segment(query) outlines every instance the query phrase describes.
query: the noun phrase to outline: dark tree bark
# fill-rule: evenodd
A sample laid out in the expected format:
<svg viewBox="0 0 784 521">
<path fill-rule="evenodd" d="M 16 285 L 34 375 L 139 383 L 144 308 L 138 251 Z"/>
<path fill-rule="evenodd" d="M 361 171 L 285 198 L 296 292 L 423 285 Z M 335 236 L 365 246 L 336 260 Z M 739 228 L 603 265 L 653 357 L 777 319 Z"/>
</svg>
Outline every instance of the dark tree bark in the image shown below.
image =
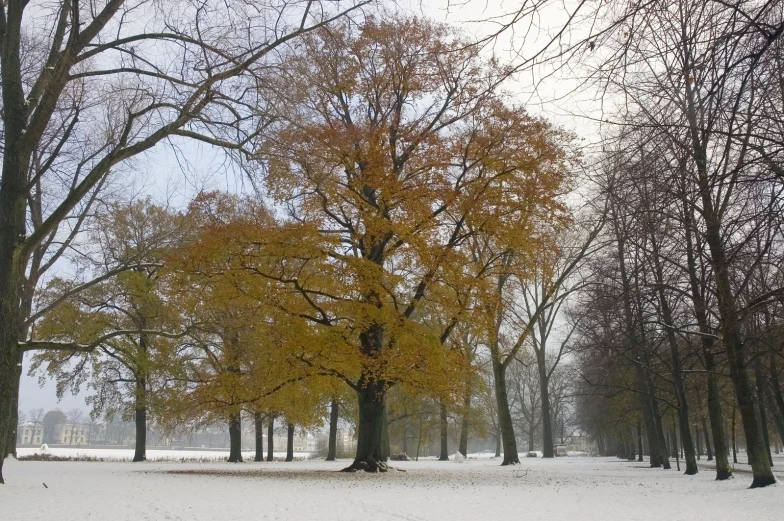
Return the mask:
<svg viewBox="0 0 784 521">
<path fill-rule="evenodd" d="M 731 422 L 731 439 L 733 459 L 733 463 L 738 464 L 737 455 L 736 429 L 736 407 L 734 403 L 733 408 Z"/>
<path fill-rule="evenodd" d="M 471 406 L 471 389 L 470 385 L 466 385 L 466 391 L 463 402 L 463 411 L 461 423 L 460 439 L 458 449 L 458 450 L 465 458 L 467 455 L 468 436 L 469 426 L 469 417 Z"/>
<path fill-rule="evenodd" d="M 382 431 L 379 454 L 380 461 L 384 462 L 388 461 L 391 455 L 391 441 L 389 435 L 389 425 L 386 408 L 385 406 L 382 418 Z"/>
<path fill-rule="evenodd" d="M 294 457 L 294 443 L 295 425 L 290 423 L 289 422 L 287 430 L 287 453 L 285 461 L 288 462 L 292 462 Z"/>
<path fill-rule="evenodd" d="M 503 457 L 502 466 L 520 463 L 517 449 L 513 423 L 509 406 L 506 386 L 505 375 L 506 367 L 495 357 L 493 357 L 492 365 L 493 367 L 494 383 L 498 414 L 498 421 L 501 434 L 503 453 Z"/>
<path fill-rule="evenodd" d="M 335 461 L 336 457 L 337 430 L 339 417 L 339 404 L 334 398 L 331 402 L 329 431 L 328 446 L 328 453 L 325 461 Z"/>
<path fill-rule="evenodd" d="M 24 353 L 20 351 L 18 354 L 18 360 L 16 368 L 16 380 L 13 389 L 13 401 L 11 411 L 12 417 L 9 423 L 10 428 L 8 432 L 7 443 L 5 452 L 2 456 L 3 459 L 8 455 L 15 457 L 17 456 L 16 446 L 17 444 L 17 429 L 19 421 L 18 417 L 19 389 L 23 367 L 23 361 Z M 0 471 L 0 478 L 2 477 Z"/>
<path fill-rule="evenodd" d="M 230 414 L 229 420 L 230 453 L 227 462 L 243 462 L 243 459 L 241 451 L 241 442 L 242 438 L 241 427 L 241 419 L 240 412 L 238 411 Z"/>
<path fill-rule="evenodd" d="M 263 417 L 261 412 L 256 411 L 254 414 L 254 423 L 255 445 L 254 461 L 259 462 L 264 461 L 263 430 Z"/>
<path fill-rule="evenodd" d="M 784 443 L 784 395 L 782 395 L 782 390 L 776 362 L 776 354 L 772 352 L 769 355 L 769 372 L 770 378 L 769 380 L 774 400 L 775 405 L 773 413 L 774 420 L 779 436 L 781 443 Z"/>
<path fill-rule="evenodd" d="M 638 461 L 643 463 L 643 439 L 640 419 L 638 416 L 636 430 L 637 435 L 638 455 Z"/>
<path fill-rule="evenodd" d="M 133 462 L 146 461 L 146 444 L 147 422 L 147 398 L 146 379 L 137 376 L 136 386 L 135 407 L 135 428 L 136 432 L 135 451 Z"/>
<path fill-rule="evenodd" d="M 540 395 L 542 414 L 542 418 L 543 454 L 543 458 L 554 458 L 554 450 L 553 431 L 550 402 L 549 397 L 549 378 L 547 370 L 544 347 L 537 350 L 536 354 L 540 388 Z"/>
<path fill-rule="evenodd" d="M 770 449 L 769 431 L 766 408 L 767 400 L 765 391 L 766 387 L 765 377 L 763 372 L 760 353 L 755 360 L 755 374 L 757 398 L 757 404 L 759 408 L 760 425 L 762 430 L 763 440 L 765 452 L 770 466 L 774 466 Z"/>
<path fill-rule="evenodd" d="M 710 440 L 709 432 L 707 427 L 706 418 L 703 416 L 701 421 L 702 423 L 704 437 L 706 450 L 707 454 L 707 460 L 712 462 L 713 458 L 713 452 Z"/>
<path fill-rule="evenodd" d="M 377 380 L 370 380 L 357 391 L 359 406 L 359 421 L 357 429 L 358 440 L 354 462 L 344 470 L 349 472 L 361 470 L 372 472 L 385 472 L 387 468 L 385 453 L 387 449 L 383 447 L 386 428 L 385 383 Z"/>
<path fill-rule="evenodd" d="M 271 463 L 274 459 L 274 416 L 270 414 L 269 420 L 267 437 L 268 435 L 267 452 L 267 461 Z"/>
<path fill-rule="evenodd" d="M 440 406 L 440 450 L 439 461 L 449 461 L 448 442 L 448 420 L 446 407 L 442 403 Z"/>
</svg>

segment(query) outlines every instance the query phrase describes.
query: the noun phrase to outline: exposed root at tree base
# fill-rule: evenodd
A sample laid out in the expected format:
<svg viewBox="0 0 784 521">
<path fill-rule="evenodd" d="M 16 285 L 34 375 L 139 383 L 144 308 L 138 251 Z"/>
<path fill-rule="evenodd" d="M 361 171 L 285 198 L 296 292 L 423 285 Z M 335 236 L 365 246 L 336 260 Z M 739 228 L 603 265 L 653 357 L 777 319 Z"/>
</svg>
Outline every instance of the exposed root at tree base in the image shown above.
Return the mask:
<svg viewBox="0 0 784 521">
<path fill-rule="evenodd" d="M 728 470 L 717 470 L 716 479 L 716 480 L 720 481 L 730 479 L 732 476 L 732 472 Z"/>
<path fill-rule="evenodd" d="M 750 488 L 760 488 L 768 486 L 776 483 L 775 477 L 771 476 L 755 476 L 751 485 Z"/>
<path fill-rule="evenodd" d="M 395 468 L 389 466 L 386 462 L 369 458 L 368 460 L 356 460 L 348 467 L 341 470 L 341 472 L 352 472 L 363 471 L 371 473 L 386 472 Z"/>
</svg>

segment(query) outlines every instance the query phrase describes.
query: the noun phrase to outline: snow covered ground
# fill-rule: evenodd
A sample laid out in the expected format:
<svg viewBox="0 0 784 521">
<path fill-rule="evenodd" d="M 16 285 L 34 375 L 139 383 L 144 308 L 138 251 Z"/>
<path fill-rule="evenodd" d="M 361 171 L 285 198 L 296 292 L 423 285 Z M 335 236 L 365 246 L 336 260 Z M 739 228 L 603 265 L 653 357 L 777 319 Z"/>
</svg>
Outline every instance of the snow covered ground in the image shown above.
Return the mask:
<svg viewBox="0 0 784 521">
<path fill-rule="evenodd" d="M 0 486 L 0 519 L 6 521 L 110 519 L 114 520 L 182 520 L 203 521 L 221 519 L 305 520 L 309 521 L 396 520 L 504 521 L 508 520 L 587 521 L 691 521 L 725 519 L 764 521 L 781 520 L 784 509 L 784 482 L 764 489 L 750 490 L 751 475 L 741 473 L 727 482 L 716 482 L 707 468 L 694 477 L 611 458 L 572 457 L 549 460 L 526 458 L 516 467 L 499 467 L 499 460 L 469 459 L 464 463 L 428 461 L 393 463 L 400 471 L 374 475 L 335 472 L 349 462 L 312 461 L 232 464 L 225 463 L 27 462 L 6 459 L 5 470 L 8 485 Z"/>
<path fill-rule="evenodd" d="M 134 449 L 100 449 L 85 447 L 53 447 L 44 451 L 39 448 L 18 448 L 17 453 L 19 457 L 45 452 L 56 456 L 87 459 L 92 458 L 110 461 L 132 461 L 134 454 Z M 229 457 L 229 450 L 180 450 L 176 449 L 166 450 L 152 449 L 145 452 L 148 461 L 200 462 L 223 462 Z M 308 459 L 311 454 L 307 452 L 294 452 L 295 459 Z M 243 458 L 252 460 L 256 451 L 242 451 Z M 275 458 L 285 459 L 286 451 L 272 453 Z"/>
</svg>

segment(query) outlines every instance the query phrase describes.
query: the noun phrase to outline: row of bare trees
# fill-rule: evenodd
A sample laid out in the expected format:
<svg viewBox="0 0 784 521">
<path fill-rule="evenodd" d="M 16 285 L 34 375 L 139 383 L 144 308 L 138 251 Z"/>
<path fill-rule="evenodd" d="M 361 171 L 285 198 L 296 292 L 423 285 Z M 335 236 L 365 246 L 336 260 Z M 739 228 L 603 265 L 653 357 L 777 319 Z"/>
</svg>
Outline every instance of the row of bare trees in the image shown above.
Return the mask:
<svg viewBox="0 0 784 521">
<path fill-rule="evenodd" d="M 740 2 L 649 2 L 629 15 L 624 31 L 596 42 L 598 51 L 605 55 L 597 74 L 605 84 L 619 127 L 605 144 L 602 165 L 609 204 L 607 238 L 613 245 L 594 264 L 595 287 L 584 295 L 581 336 L 584 380 L 608 396 L 636 392 L 653 464 L 668 466 L 666 439 L 668 411 L 675 411 L 688 474 L 697 472 L 692 426 L 698 423 L 694 409 L 708 408 L 718 480 L 729 476 L 725 435 L 727 408 L 722 409 L 721 390 L 729 379 L 742 424 L 754 477 L 752 488 L 774 483 L 769 452 L 768 425 L 771 415 L 779 426 L 784 410 L 772 396 L 780 396 L 782 284 L 782 151 L 782 87 L 781 36 L 784 26 L 782 2 Z M 693 390 L 698 385 L 707 391 L 696 404 Z"/>
</svg>

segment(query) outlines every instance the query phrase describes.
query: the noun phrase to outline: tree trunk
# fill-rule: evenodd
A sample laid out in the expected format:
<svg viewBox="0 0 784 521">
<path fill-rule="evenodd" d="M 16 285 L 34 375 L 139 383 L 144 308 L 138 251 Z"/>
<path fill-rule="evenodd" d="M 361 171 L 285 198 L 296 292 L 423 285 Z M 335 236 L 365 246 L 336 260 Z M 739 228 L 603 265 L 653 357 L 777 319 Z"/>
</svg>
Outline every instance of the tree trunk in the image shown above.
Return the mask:
<svg viewBox="0 0 784 521">
<path fill-rule="evenodd" d="M 747 359 L 737 311 L 736 300 L 732 290 L 729 269 L 724 250 L 724 241 L 721 234 L 721 224 L 714 211 L 705 163 L 698 162 L 698 172 L 703 205 L 703 213 L 706 229 L 706 241 L 710 249 L 722 335 L 727 354 L 728 363 L 745 434 L 748 458 L 752 468 L 753 479 L 751 488 L 764 487 L 776 482 L 765 448 L 756 397 L 747 368 Z"/>
<path fill-rule="evenodd" d="M 781 442 L 784 443 L 784 395 L 783 395 L 776 362 L 776 354 L 772 352 L 769 355 L 769 368 L 770 382 L 776 407 L 776 413 L 774 413 L 774 419 L 779 435 Z"/>
<path fill-rule="evenodd" d="M 9 455 L 16 457 L 17 433 L 18 424 L 19 396 L 19 390 L 22 372 L 23 372 L 23 363 L 24 353 L 20 351 L 18 357 L 16 368 L 16 379 L 11 389 L 13 393 L 13 400 L 11 410 L 12 417 L 9 423 L 10 427 L 8 434 L 8 442 L 4 456 Z"/>
<path fill-rule="evenodd" d="M 268 430 L 267 457 L 267 461 L 271 463 L 274 459 L 274 416 L 270 414 L 268 426 Z"/>
<path fill-rule="evenodd" d="M 243 462 L 241 451 L 241 419 L 240 412 L 237 411 L 230 414 L 229 419 L 229 424 L 230 452 L 228 462 Z"/>
<path fill-rule="evenodd" d="M 339 416 L 339 404 L 334 398 L 331 402 L 329 431 L 328 446 L 328 454 L 325 461 L 335 461 L 336 457 L 336 451 L 337 431 Z"/>
<path fill-rule="evenodd" d="M 738 463 L 737 456 L 736 428 L 736 407 L 733 403 L 733 407 L 731 423 L 731 431 L 732 435 L 731 439 L 733 459 L 733 463 L 736 464 Z"/>
<path fill-rule="evenodd" d="M 292 462 L 294 458 L 294 443 L 295 425 L 290 423 L 289 422 L 287 432 L 287 453 L 285 461 L 288 462 Z"/>
<path fill-rule="evenodd" d="M 3 463 L 7 453 L 7 437 L 12 427 L 11 422 L 16 409 L 18 390 L 18 362 L 21 355 L 18 344 L 20 301 L 24 281 L 26 260 L 21 250 L 26 237 L 27 177 L 29 165 L 29 153 L 21 147 L 28 140 L 22 139 L 26 129 L 27 107 L 20 69 L 20 20 L 5 28 L 8 33 L 3 35 L 2 64 L 3 128 L 3 163 L 0 187 L 0 449 L 4 452 L 0 456 L 0 484 L 4 484 Z"/>
<path fill-rule="evenodd" d="M 701 460 L 702 450 L 703 450 L 702 445 L 702 441 L 700 428 L 698 424 L 695 428 L 696 451 L 697 461 Z"/>
<path fill-rule="evenodd" d="M 654 234 L 651 234 L 650 240 L 654 265 L 654 273 L 657 284 L 661 315 L 665 324 L 666 336 L 670 349 L 671 366 L 678 407 L 678 422 L 685 454 L 686 468 L 685 475 L 696 475 L 698 471 L 695 455 L 695 449 L 690 430 L 689 409 L 677 339 L 675 335 L 674 323 L 670 303 L 665 292 L 665 281 L 659 251 L 658 243 Z"/>
<path fill-rule="evenodd" d="M 467 385 L 467 387 L 463 403 L 463 410 L 458 451 L 465 457 L 467 456 L 468 435 L 469 425 L 469 417 L 471 405 L 471 391 L 470 386 Z"/>
<path fill-rule="evenodd" d="M 254 423 L 255 445 L 254 461 L 259 462 L 264 461 L 263 430 L 263 417 L 261 412 L 256 411 L 254 414 Z"/>
<path fill-rule="evenodd" d="M 712 349 L 714 344 L 713 331 L 707 320 L 708 313 L 703 294 L 703 286 L 698 275 L 693 236 L 693 208 L 689 203 L 684 190 L 681 196 L 683 208 L 683 218 L 686 243 L 686 251 L 691 297 L 694 306 L 695 316 L 702 336 L 700 340 L 707 377 L 708 410 L 716 455 L 716 480 L 727 480 L 731 475 L 728 459 L 728 454 L 718 381 L 717 371 Z"/>
<path fill-rule="evenodd" d="M 553 458 L 554 454 L 553 450 L 554 446 L 552 421 L 550 408 L 549 391 L 549 381 L 544 350 L 544 345 L 536 351 L 537 366 L 539 375 L 542 422 L 542 444 L 543 458 Z"/>
<path fill-rule="evenodd" d="M 448 420 L 446 407 L 441 402 L 440 407 L 440 446 L 439 461 L 449 461 L 448 440 Z"/>
<path fill-rule="evenodd" d="M 760 427 L 761 427 L 765 454 L 771 467 L 773 466 L 772 455 L 770 451 L 769 429 L 768 426 L 766 408 L 767 401 L 765 391 L 765 379 L 762 368 L 761 355 L 758 355 L 755 361 L 755 374 L 757 398 L 757 404 L 759 409 Z"/>
<path fill-rule="evenodd" d="M 709 432 L 707 426 L 706 418 L 703 416 L 701 421 L 702 423 L 706 451 L 707 453 L 707 460 L 712 462 L 713 458 L 713 452 L 710 440 Z"/>
<path fill-rule="evenodd" d="M 520 463 L 517 449 L 513 423 L 509 406 L 505 378 L 505 368 L 497 357 L 493 355 L 492 360 L 495 393 L 498 413 L 498 421 L 500 429 L 503 446 L 503 459 L 502 466 Z"/>
<path fill-rule="evenodd" d="M 147 422 L 147 399 L 146 380 L 143 378 L 137 378 L 136 385 L 135 408 L 135 428 L 136 432 L 135 449 L 135 453 L 133 458 L 133 462 L 146 461 L 146 444 Z"/>
<path fill-rule="evenodd" d="M 637 421 L 636 431 L 637 433 L 638 455 L 638 461 L 643 463 L 643 439 L 640 419 L 638 416 Z"/>
<path fill-rule="evenodd" d="M 363 377 L 357 393 L 359 408 L 359 420 L 357 430 L 358 437 L 355 458 L 352 464 L 343 471 L 351 472 L 361 470 L 369 472 L 385 472 L 387 468 L 385 453 L 388 452 L 387 448 L 382 448 L 382 444 L 389 444 L 384 442 L 386 426 L 385 395 L 385 382 L 378 381 Z"/>
<path fill-rule="evenodd" d="M 781 443 L 784 443 L 784 397 L 781 390 L 780 380 L 777 373 L 777 369 L 774 357 L 776 356 L 773 352 L 770 355 L 770 377 L 769 381 L 773 396 L 775 405 L 772 412 L 774 421 Z"/>
<path fill-rule="evenodd" d="M 501 450 L 502 438 L 501 434 L 500 427 L 496 427 L 496 434 L 495 439 L 496 443 L 495 448 L 495 456 L 496 458 L 501 456 Z"/>
</svg>

